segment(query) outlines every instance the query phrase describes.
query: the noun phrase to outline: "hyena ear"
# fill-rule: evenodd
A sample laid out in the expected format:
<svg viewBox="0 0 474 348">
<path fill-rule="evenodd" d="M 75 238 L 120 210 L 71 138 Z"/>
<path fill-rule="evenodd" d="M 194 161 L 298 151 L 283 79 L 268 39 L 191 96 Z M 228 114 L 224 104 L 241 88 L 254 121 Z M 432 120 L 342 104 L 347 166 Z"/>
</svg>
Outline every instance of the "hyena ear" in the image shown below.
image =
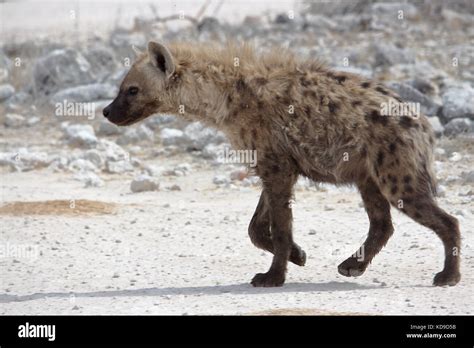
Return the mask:
<svg viewBox="0 0 474 348">
<path fill-rule="evenodd" d="M 151 64 L 163 72 L 168 79 L 175 71 L 175 67 L 174 63 L 173 58 L 170 52 L 166 47 L 161 44 L 151 41 L 148 44 L 148 53 Z"/>
</svg>

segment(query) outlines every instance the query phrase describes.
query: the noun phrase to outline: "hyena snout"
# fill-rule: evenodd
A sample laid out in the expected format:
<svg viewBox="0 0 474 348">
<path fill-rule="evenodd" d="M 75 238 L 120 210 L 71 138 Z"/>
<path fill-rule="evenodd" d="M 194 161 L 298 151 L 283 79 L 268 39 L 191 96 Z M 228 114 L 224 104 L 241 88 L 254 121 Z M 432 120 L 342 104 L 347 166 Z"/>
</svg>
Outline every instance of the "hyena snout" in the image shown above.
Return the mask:
<svg viewBox="0 0 474 348">
<path fill-rule="evenodd" d="M 108 117 L 110 113 L 110 105 L 106 107 L 103 110 L 103 115 L 105 118 L 109 118 Z"/>
</svg>

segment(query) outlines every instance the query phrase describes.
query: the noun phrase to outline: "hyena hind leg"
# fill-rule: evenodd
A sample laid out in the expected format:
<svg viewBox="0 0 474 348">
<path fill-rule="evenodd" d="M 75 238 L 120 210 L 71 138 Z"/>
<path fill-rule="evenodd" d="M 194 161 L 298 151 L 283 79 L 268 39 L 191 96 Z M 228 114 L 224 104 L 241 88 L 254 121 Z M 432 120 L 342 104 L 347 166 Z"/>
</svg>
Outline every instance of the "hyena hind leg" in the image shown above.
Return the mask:
<svg viewBox="0 0 474 348">
<path fill-rule="evenodd" d="M 248 232 L 251 240 L 254 245 L 259 248 L 271 252 L 273 255 L 273 243 L 270 230 L 270 218 L 264 192 L 262 192 L 257 207 L 249 225 Z M 306 261 L 306 253 L 297 244 L 293 242 L 289 259 L 289 261 L 299 266 L 304 266 Z"/>
<path fill-rule="evenodd" d="M 382 194 L 375 182 L 369 178 L 368 180 L 358 185 L 370 222 L 369 232 L 367 238 L 357 252 L 343 262 L 338 267 L 338 272 L 342 275 L 350 277 L 359 276 L 363 274 L 373 258 L 385 245 L 393 233 L 393 228 L 390 211 L 390 205 L 388 201 Z"/>
<path fill-rule="evenodd" d="M 445 254 L 444 267 L 442 271 L 436 274 L 433 281 L 433 285 L 438 286 L 442 286 L 446 285 L 453 286 L 457 284 L 461 279 L 460 268 L 460 255 L 461 241 L 459 225 L 457 219 L 447 213 L 438 206 L 429 193 L 424 195 L 417 195 L 410 197 L 402 197 L 392 203 L 397 205 L 400 210 L 417 222 L 424 226 L 429 228 L 434 231 L 443 243 Z"/>
</svg>

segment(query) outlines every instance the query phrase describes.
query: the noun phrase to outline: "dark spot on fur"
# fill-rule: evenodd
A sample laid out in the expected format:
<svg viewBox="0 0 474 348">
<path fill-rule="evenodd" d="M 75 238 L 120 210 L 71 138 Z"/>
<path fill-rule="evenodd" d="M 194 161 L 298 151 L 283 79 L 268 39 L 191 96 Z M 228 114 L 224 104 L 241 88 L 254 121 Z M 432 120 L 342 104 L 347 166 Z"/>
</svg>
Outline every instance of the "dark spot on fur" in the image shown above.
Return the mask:
<svg viewBox="0 0 474 348">
<path fill-rule="evenodd" d="M 420 219 L 422 216 L 419 212 L 415 212 L 414 216 L 416 219 Z"/>
<path fill-rule="evenodd" d="M 366 146 L 363 146 L 360 152 L 361 157 L 365 158 L 366 156 L 367 158 L 368 153 L 367 148 Z"/>
<path fill-rule="evenodd" d="M 329 111 L 332 113 L 335 113 L 338 107 L 338 105 L 334 102 L 330 101 L 328 104 Z"/>
<path fill-rule="evenodd" d="M 388 117 L 382 115 L 381 116 L 377 110 L 373 110 L 369 113 L 371 114 L 366 115 L 366 120 L 368 120 L 373 123 L 379 123 L 383 125 L 386 125 L 388 122 Z"/>
<path fill-rule="evenodd" d="M 363 82 L 361 85 L 362 88 L 369 88 L 370 86 L 370 82 Z"/>
<path fill-rule="evenodd" d="M 438 211 L 435 214 L 448 229 L 452 231 L 449 232 L 453 232 L 457 227 L 455 220 L 452 217 L 445 213 L 441 211 L 442 212 Z"/>
<path fill-rule="evenodd" d="M 355 107 L 360 105 L 363 103 L 359 100 L 356 100 L 351 103 L 352 107 Z"/>
<path fill-rule="evenodd" d="M 393 174 L 388 174 L 388 178 L 391 182 L 392 184 L 396 184 L 397 182 L 397 177 L 392 175 Z"/>
<path fill-rule="evenodd" d="M 347 77 L 343 75 L 337 75 L 333 77 L 336 81 L 337 80 L 339 84 L 342 84 L 346 81 Z"/>
<path fill-rule="evenodd" d="M 389 150 L 391 154 L 394 154 L 396 150 L 396 143 L 391 143 L 389 146 Z"/>
<path fill-rule="evenodd" d="M 262 77 L 259 77 L 255 79 L 255 81 L 257 85 L 262 86 L 266 84 L 267 84 L 268 80 L 267 79 Z"/>
<path fill-rule="evenodd" d="M 257 140 L 258 138 L 258 133 L 256 129 L 252 129 L 251 133 L 253 140 Z"/>
<path fill-rule="evenodd" d="M 241 78 L 239 78 L 236 83 L 236 89 L 239 93 L 243 93 L 246 89 L 247 87 L 245 81 Z"/>
<path fill-rule="evenodd" d="M 300 80 L 301 85 L 305 87 L 311 86 L 309 85 L 311 84 L 309 80 L 308 81 L 305 77 L 301 77 Z"/>
<path fill-rule="evenodd" d="M 403 178 L 403 182 L 407 184 L 409 184 L 411 182 L 412 178 L 410 175 L 405 175 Z"/>
<path fill-rule="evenodd" d="M 279 166 L 275 164 L 276 165 L 272 165 L 271 169 L 274 174 L 276 174 L 280 172 L 280 168 Z"/>
<path fill-rule="evenodd" d="M 316 98 L 316 96 L 317 96 L 315 91 L 310 89 L 307 89 L 303 91 L 303 96 L 305 97 Z"/>
<path fill-rule="evenodd" d="M 410 117 L 406 116 L 402 116 L 399 121 L 399 124 L 403 127 L 405 128 L 409 128 L 413 126 L 413 121 Z"/>
<path fill-rule="evenodd" d="M 383 164 L 384 158 L 384 153 L 380 151 L 377 156 L 377 164 L 379 167 Z"/>
<path fill-rule="evenodd" d="M 391 187 L 391 194 L 393 195 L 397 193 L 398 191 L 398 186 L 395 185 Z"/>
<path fill-rule="evenodd" d="M 413 193 L 414 191 L 413 187 L 411 185 L 405 184 L 404 189 L 406 193 Z"/>
<path fill-rule="evenodd" d="M 377 91 L 384 95 L 388 95 L 388 91 L 385 89 L 379 86 L 375 88 L 376 90 Z"/>
</svg>

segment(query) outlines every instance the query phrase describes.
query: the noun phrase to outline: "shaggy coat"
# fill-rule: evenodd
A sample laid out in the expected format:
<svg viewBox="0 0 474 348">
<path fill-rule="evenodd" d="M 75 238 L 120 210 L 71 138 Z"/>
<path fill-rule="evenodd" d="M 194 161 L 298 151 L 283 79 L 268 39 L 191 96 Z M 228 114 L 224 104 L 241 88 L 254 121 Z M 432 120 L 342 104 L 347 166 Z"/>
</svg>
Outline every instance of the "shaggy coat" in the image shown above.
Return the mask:
<svg viewBox="0 0 474 348">
<path fill-rule="evenodd" d="M 257 274 L 252 281 L 253 286 L 279 286 L 284 283 L 287 261 L 304 266 L 307 254 L 293 241 L 291 200 L 294 184 L 300 174 L 316 182 L 356 185 L 360 192 L 370 221 L 368 236 L 359 251 L 339 265 L 338 271 L 345 276 L 360 276 L 393 233 L 390 209 L 392 205 L 417 222 L 433 230 L 443 242 L 445 249 L 444 269 L 434 277 L 434 285 L 455 285 L 460 279 L 460 233 L 457 220 L 438 207 L 434 198 L 436 187 L 432 151 L 435 138 L 426 116 L 412 113 L 391 116 L 382 114 L 382 104 L 403 102 L 398 96 L 378 82 L 352 74 L 334 71 L 315 59 L 301 60 L 288 51 L 278 49 L 260 53 L 248 45 L 229 45 L 223 48 L 189 44 L 171 45 L 167 48 L 158 43 L 150 42 L 146 53 L 141 53 L 122 83 L 118 97 L 104 111 L 104 115 L 117 125 L 130 125 L 155 113 L 173 113 L 191 120 L 197 120 L 224 132 L 235 149 L 256 150 L 258 161 L 254 172 L 262 179 L 263 187 L 262 194 L 249 227 L 249 235 L 254 245 L 275 254 L 269 272 Z"/>
</svg>

